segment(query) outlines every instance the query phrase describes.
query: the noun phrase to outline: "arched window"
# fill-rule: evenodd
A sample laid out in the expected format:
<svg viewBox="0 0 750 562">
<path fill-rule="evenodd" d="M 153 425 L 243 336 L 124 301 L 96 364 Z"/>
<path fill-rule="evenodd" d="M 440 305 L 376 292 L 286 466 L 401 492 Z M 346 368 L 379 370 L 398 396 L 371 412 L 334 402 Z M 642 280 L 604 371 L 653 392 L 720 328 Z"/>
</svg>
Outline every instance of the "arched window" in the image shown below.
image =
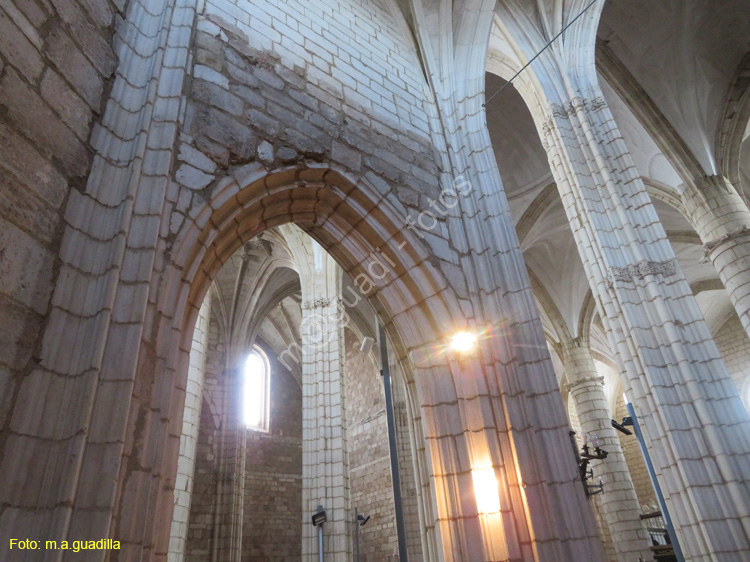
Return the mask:
<svg viewBox="0 0 750 562">
<path fill-rule="evenodd" d="M 244 423 L 251 429 L 263 431 L 268 431 L 268 408 L 270 389 L 270 366 L 266 355 L 259 347 L 255 346 L 246 360 L 244 369 L 243 412 Z"/>
</svg>

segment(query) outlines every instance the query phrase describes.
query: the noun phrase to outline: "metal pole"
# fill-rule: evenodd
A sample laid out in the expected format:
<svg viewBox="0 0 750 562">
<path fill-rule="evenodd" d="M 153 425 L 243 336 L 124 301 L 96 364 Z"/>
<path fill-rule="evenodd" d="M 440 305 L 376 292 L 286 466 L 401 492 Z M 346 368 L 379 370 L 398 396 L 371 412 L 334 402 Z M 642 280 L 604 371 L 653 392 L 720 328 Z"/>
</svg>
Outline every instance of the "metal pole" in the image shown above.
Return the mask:
<svg viewBox="0 0 750 562">
<path fill-rule="evenodd" d="M 360 554 L 359 531 L 359 518 L 358 509 L 359 508 L 355 507 L 354 512 L 355 537 L 355 562 L 360 562 Z"/>
<path fill-rule="evenodd" d="M 379 334 L 381 357 L 381 374 L 383 378 L 386 406 L 387 421 L 394 502 L 398 542 L 399 562 L 408 562 L 400 485 L 400 480 L 395 429 L 395 420 L 392 399 L 386 337 L 383 325 L 379 321 Z"/>
<path fill-rule="evenodd" d="M 657 479 L 655 470 L 652 463 L 634 408 L 633 404 L 629 403 L 626 406 L 633 423 L 633 427 L 646 465 L 653 488 L 654 488 L 666 527 L 676 558 L 678 562 L 686 562 L 680 547 L 660 486 Z"/>
<path fill-rule="evenodd" d="M 322 524 L 318 526 L 318 542 L 319 558 L 319 562 L 324 562 L 323 539 L 323 524 Z"/>
<path fill-rule="evenodd" d="M 323 533 L 323 529 L 324 523 L 317 526 L 318 530 L 318 544 L 319 562 L 324 562 L 324 556 Z M 318 504 L 317 511 L 319 513 L 324 511 L 323 506 Z"/>
</svg>

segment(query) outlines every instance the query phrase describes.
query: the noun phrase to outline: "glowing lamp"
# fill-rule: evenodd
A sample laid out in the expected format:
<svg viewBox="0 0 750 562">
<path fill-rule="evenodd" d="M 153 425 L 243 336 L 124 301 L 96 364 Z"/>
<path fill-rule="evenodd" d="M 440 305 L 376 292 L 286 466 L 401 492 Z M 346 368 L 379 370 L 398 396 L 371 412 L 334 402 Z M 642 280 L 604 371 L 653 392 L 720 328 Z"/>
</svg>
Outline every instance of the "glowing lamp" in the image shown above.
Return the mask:
<svg viewBox="0 0 750 562">
<path fill-rule="evenodd" d="M 500 506 L 498 484 L 493 466 L 485 468 L 477 468 L 472 470 L 472 475 L 474 491 L 478 510 L 480 514 L 490 514 L 500 512 Z"/>
<path fill-rule="evenodd" d="M 452 336 L 450 346 L 452 350 L 462 353 L 470 352 L 476 346 L 477 340 L 477 335 L 465 331 L 461 331 Z"/>
</svg>

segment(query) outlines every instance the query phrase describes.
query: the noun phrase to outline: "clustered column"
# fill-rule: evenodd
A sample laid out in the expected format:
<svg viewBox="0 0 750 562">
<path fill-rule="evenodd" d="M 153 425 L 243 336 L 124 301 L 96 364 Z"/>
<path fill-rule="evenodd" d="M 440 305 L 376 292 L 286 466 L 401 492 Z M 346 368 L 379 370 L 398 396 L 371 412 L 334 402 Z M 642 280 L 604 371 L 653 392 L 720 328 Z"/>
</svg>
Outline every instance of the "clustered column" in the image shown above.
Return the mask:
<svg viewBox="0 0 750 562">
<path fill-rule="evenodd" d="M 750 212 L 745 202 L 731 183 L 723 176 L 714 175 L 698 178 L 682 195 L 683 204 L 688 218 L 703 242 L 706 256 L 714 265 L 727 291 L 746 332 L 750 335 Z"/>
<path fill-rule="evenodd" d="M 303 343 L 302 382 L 303 416 L 303 446 L 302 461 L 303 467 L 302 518 L 303 531 L 302 562 L 317 561 L 317 529 L 311 525 L 311 516 L 321 504 L 327 513 L 327 521 L 324 525 L 324 541 L 325 559 L 331 562 L 349 562 L 351 555 L 350 533 L 348 464 L 345 452 L 346 443 L 343 395 L 342 363 L 343 345 L 343 325 L 339 318 L 339 295 L 327 294 L 302 303 L 302 335 Z M 325 293 L 335 293 L 335 290 L 326 290 Z"/>
<path fill-rule="evenodd" d="M 578 415 L 582 433 L 595 434 L 599 439 L 602 448 L 610 453 L 604 461 L 596 461 L 596 475 L 601 477 L 604 485 L 600 505 L 614 545 L 618 562 L 631 562 L 640 558 L 645 562 L 653 560 L 648 534 L 641 522 L 638 500 L 618 437 L 612 425 L 607 399 L 603 388 L 604 378 L 598 374 L 589 349 L 572 341 L 565 344 L 563 350 L 563 359 L 568 382 L 568 389 Z"/>
<path fill-rule="evenodd" d="M 598 87 L 590 85 L 567 103 L 551 105 L 543 136 L 552 168 L 590 281 L 618 359 L 627 374 L 625 383 L 643 420 L 655 465 L 684 551 L 690 560 L 734 561 L 739 552 L 750 552 L 750 516 L 740 500 L 748 494 L 750 444 L 743 436 L 748 430 L 748 418 L 695 300 L 685 280 L 626 147 Z"/>
</svg>

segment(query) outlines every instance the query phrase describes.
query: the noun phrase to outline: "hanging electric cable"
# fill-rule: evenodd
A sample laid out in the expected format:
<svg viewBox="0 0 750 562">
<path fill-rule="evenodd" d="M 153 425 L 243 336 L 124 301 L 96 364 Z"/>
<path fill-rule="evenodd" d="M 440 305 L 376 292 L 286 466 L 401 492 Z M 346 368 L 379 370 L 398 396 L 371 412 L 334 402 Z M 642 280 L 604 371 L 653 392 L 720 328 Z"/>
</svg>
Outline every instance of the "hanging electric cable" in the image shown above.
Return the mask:
<svg viewBox="0 0 750 562">
<path fill-rule="evenodd" d="M 507 86 L 512 83 L 515 78 L 517 77 L 529 66 L 557 39 L 574 23 L 592 6 L 599 0 L 592 0 L 592 2 L 574 18 L 557 34 L 530 60 L 509 80 L 499 89 L 487 99 L 483 105 L 484 107 Z"/>
</svg>

